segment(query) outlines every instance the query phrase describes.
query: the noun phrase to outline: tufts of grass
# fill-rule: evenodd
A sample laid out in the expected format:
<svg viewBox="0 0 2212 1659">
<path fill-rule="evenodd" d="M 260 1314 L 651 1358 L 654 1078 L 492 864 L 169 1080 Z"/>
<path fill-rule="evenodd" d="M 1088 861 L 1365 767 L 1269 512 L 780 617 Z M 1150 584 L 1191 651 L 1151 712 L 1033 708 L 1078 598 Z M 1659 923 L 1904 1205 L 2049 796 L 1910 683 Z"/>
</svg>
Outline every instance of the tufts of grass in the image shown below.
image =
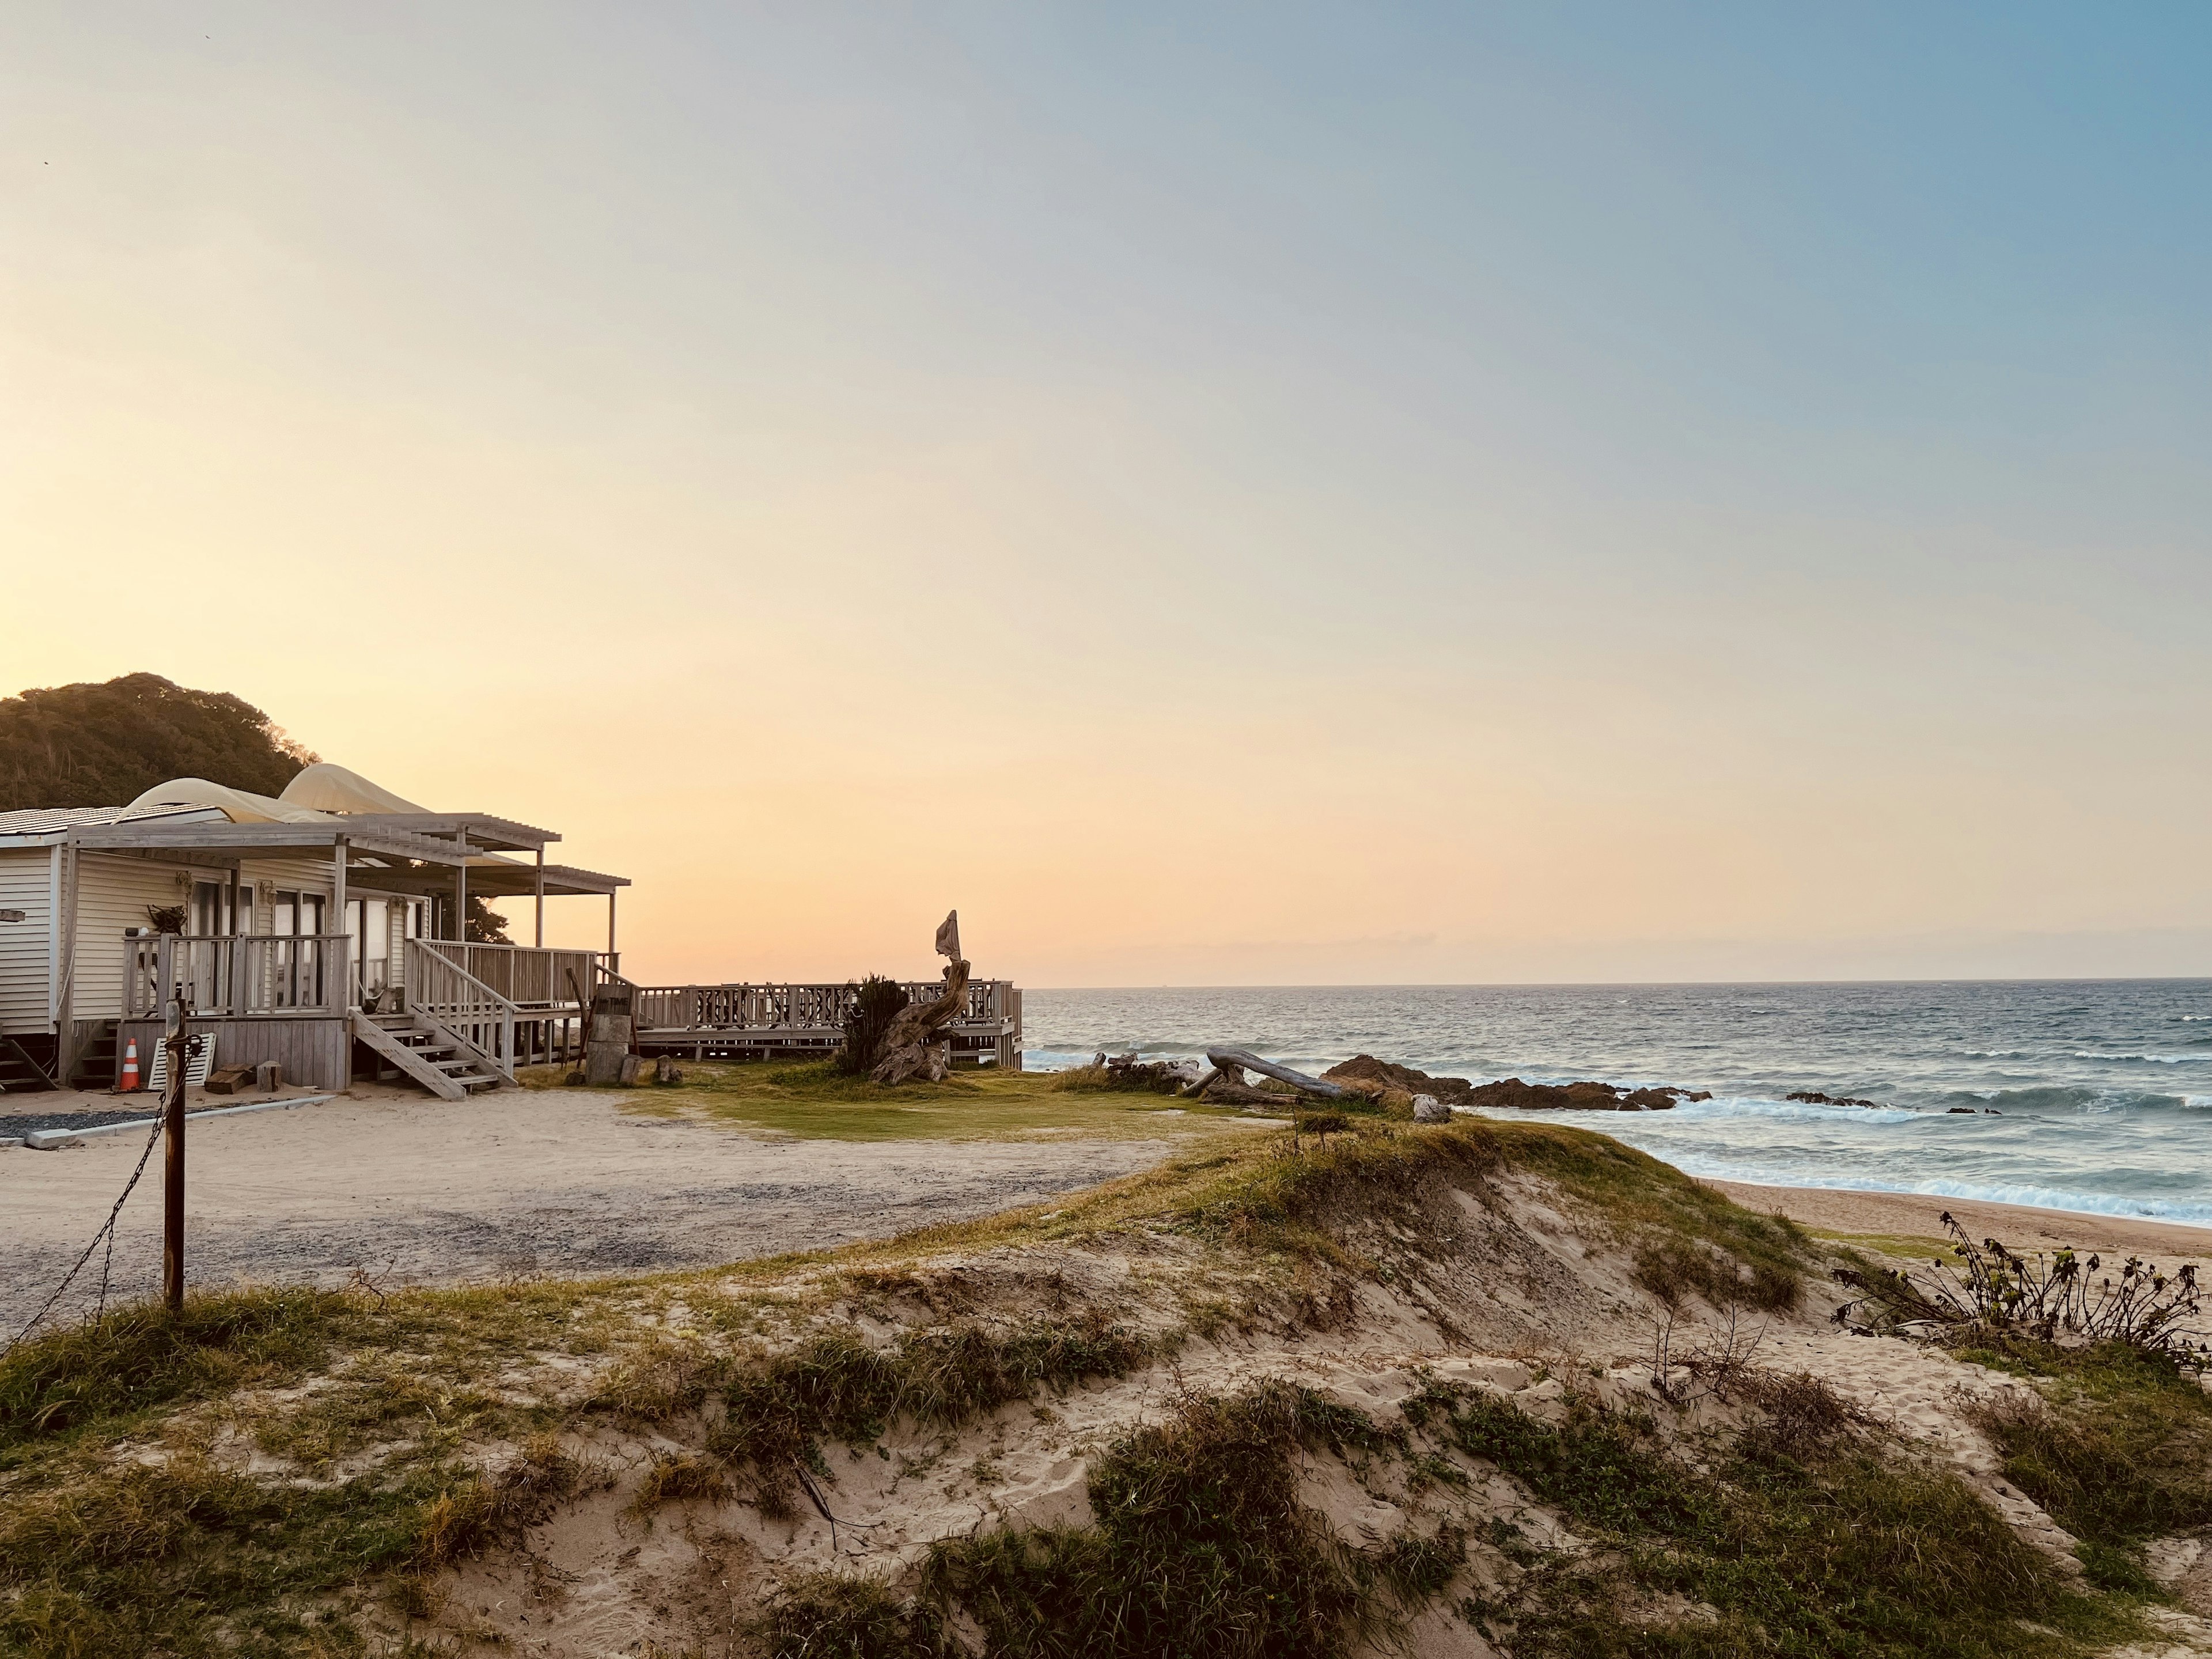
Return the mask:
<svg viewBox="0 0 2212 1659">
<path fill-rule="evenodd" d="M 1445 1440 L 1471 1455 L 1488 1460 L 1521 1480 L 1541 1500 L 1610 1531 L 1638 1534 L 1674 1533 L 1706 1524 L 1708 1498 L 1686 1471 L 1658 1452 L 1653 1424 L 1647 1418 L 1599 1410 L 1583 1396 L 1570 1396 L 1568 1420 L 1561 1426 L 1542 1423 L 1500 1397 L 1432 1386 L 1407 1405 L 1407 1419 L 1418 1426 L 1436 1425 Z"/>
<path fill-rule="evenodd" d="M 1301 1455 L 1323 1450 L 1356 1460 L 1391 1442 L 1363 1414 L 1279 1381 L 1231 1398 L 1185 1395 L 1166 1422 L 1127 1434 L 1093 1463 L 1087 1485 L 1096 1522 L 1085 1527 L 1005 1531 L 936 1544 L 923 1564 L 915 1594 L 903 1599 L 866 1581 L 819 1576 L 797 1581 L 768 1606 L 757 1634 L 770 1655 L 884 1655 L 889 1659 L 935 1659 L 957 1652 L 948 1633 L 957 1618 L 971 1621 L 986 1653 L 1030 1659 L 1336 1659 L 1390 1637 L 1398 1613 L 1443 1594 L 1465 1565 L 1468 1534 L 1449 1525 L 1425 1536 L 1408 1530 L 1370 1551 L 1346 1547 L 1298 1498 Z"/>
<path fill-rule="evenodd" d="M 631 1507 L 641 1514 L 664 1503 L 674 1501 L 724 1502 L 732 1495 L 732 1486 L 723 1467 L 717 1460 L 692 1454 L 655 1453 Z"/>
<path fill-rule="evenodd" d="M 344 1294 L 295 1287 L 191 1295 L 176 1315 L 159 1303 L 132 1304 L 79 1326 L 58 1330 L 21 1345 L 0 1359 L 0 1468 L 28 1443 L 97 1423 L 248 1386 L 287 1381 L 325 1361 L 334 1340 L 357 1324 L 356 1304 Z"/>
<path fill-rule="evenodd" d="M 1666 1454 L 1644 1425 L 1583 1403 L 1559 1425 L 1536 1422 L 1502 1400 L 1433 1388 L 1416 1402 L 1415 1417 L 1463 1450 L 1490 1459 L 1608 1549 L 1571 1559 L 1522 1556 L 1530 1570 L 1511 1596 L 1465 1604 L 1480 1624 L 1510 1623 L 1516 1656 L 1838 1654 L 1993 1659 L 2000 1656 L 2071 1654 L 2118 1626 L 2096 1602 L 2070 1592 L 1993 1510 L 1949 1472 L 1884 1452 L 1847 1426 L 1805 1383 L 1772 1390 L 1769 1414 L 1796 1413 L 1798 1428 L 1780 1437 L 1748 1434 L 1716 1473 L 1697 1473 Z M 1662 1622 L 1646 1609 L 1674 1597 L 1713 1610 L 1708 1619 Z"/>
<path fill-rule="evenodd" d="M 1697 1239 L 1674 1236 L 1646 1243 L 1637 1250 L 1632 1277 L 1669 1310 L 1679 1309 L 1686 1297 L 1694 1292 L 1717 1309 L 1738 1305 L 1771 1314 L 1793 1310 L 1802 1300 L 1802 1281 L 1796 1271 L 1762 1261 L 1744 1263 Z"/>
<path fill-rule="evenodd" d="M 2140 1565 L 2141 1546 L 2151 1539 L 2212 1525 L 2212 1396 L 2172 1358 L 2119 1341 L 2075 1348 L 2015 1339 L 1999 1349 L 1962 1350 L 1961 1355 L 2030 1378 L 2033 1386 L 1985 1399 L 1970 1407 L 1969 1416 L 1999 1447 L 2005 1475 L 2082 1542 L 2084 1565 L 2103 1587 L 2140 1593 L 2148 1584 Z"/>
<path fill-rule="evenodd" d="M 460 1559 L 476 1558 L 492 1547 L 517 1542 L 526 1528 L 562 1501 L 605 1479 L 599 1471 L 563 1450 L 557 1435 L 545 1431 L 526 1442 L 520 1456 L 496 1476 L 472 1471 L 420 1506 L 414 1534 L 411 1563 L 419 1571 L 434 1571 Z"/>
<path fill-rule="evenodd" d="M 801 1468 L 829 1474 L 818 1449 L 824 1439 L 863 1443 L 875 1440 L 901 1415 L 924 1425 L 952 1426 L 1046 1388 L 1062 1389 L 1093 1376 L 1121 1376 L 1170 1352 L 1174 1342 L 1112 1323 L 1094 1310 L 1076 1320 L 1036 1322 L 1000 1334 L 972 1323 L 903 1334 L 889 1349 L 872 1348 L 845 1332 L 822 1335 L 726 1381 L 721 1390 L 725 1415 L 710 1437 L 711 1448 L 748 1480 L 756 1501 L 770 1515 L 789 1513 Z"/>
<path fill-rule="evenodd" d="M 1815 1462 L 1833 1455 L 1841 1442 L 1872 1426 L 1874 1419 L 1844 1399 L 1825 1380 L 1808 1372 L 1778 1373 L 1754 1367 L 1746 1369 L 1733 1383 L 1734 1389 L 1761 1408 L 1765 1418 L 1744 1431 L 1742 1443 L 1746 1455 L 1759 1462 Z"/>
<path fill-rule="evenodd" d="M 769 1659 L 951 1659 L 966 1651 L 951 1638 L 941 1613 L 933 1603 L 913 1597 L 902 1599 L 876 1582 L 830 1572 L 799 1575 L 783 1585 L 761 1609 L 751 1623 L 755 1645 Z"/>
<path fill-rule="evenodd" d="M 924 1599 L 959 1607 L 981 1626 L 987 1651 L 1036 1659 L 1115 1659 L 1173 1653 L 1194 1659 L 1333 1659 L 1383 1623 L 1370 1577 L 1298 1501 L 1296 1455 L 1365 1422 L 1292 1387 L 1273 1382 L 1233 1399 L 1186 1396 L 1170 1421 L 1127 1437 L 1092 1466 L 1089 1490 L 1097 1522 L 1089 1528 L 1004 1532 L 935 1546 L 923 1571 Z M 1407 1586 L 1437 1581 L 1450 1544 L 1405 1544 L 1389 1558 Z"/>
<path fill-rule="evenodd" d="M 725 1379 L 730 1365 L 726 1358 L 697 1343 L 664 1339 L 647 1343 L 623 1356 L 604 1375 L 589 1403 L 592 1407 L 636 1424 L 663 1425 L 699 1409 Z"/>
<path fill-rule="evenodd" d="M 392 1476 L 319 1489 L 258 1482 L 186 1452 L 157 1464 L 127 1462 L 82 1466 L 74 1478 L 11 1499 L 0 1526 L 0 1653 L 48 1658 L 76 1655 L 235 1655 L 248 1659 L 359 1648 L 341 1605 L 369 1575 L 410 1571 L 441 1542 L 456 1547 L 467 1538 L 475 1502 L 462 1496 L 481 1479 L 459 1465 L 421 1466 Z"/>
</svg>

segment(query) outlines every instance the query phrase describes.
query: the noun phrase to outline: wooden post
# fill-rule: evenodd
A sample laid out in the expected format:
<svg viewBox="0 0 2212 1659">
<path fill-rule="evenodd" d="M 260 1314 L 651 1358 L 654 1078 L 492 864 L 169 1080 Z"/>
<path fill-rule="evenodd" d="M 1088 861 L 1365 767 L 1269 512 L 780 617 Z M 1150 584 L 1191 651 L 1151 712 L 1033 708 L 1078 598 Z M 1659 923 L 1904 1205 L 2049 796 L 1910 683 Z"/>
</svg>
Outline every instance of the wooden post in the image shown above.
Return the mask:
<svg viewBox="0 0 2212 1659">
<path fill-rule="evenodd" d="M 239 864 L 234 860 L 230 867 L 227 898 L 229 923 L 228 933 L 234 941 L 228 950 L 228 982 L 222 988 L 224 1005 L 234 1012 L 241 1012 L 238 989 L 240 951 L 234 941 L 241 932 L 238 911 L 240 888 Z"/>
<path fill-rule="evenodd" d="M 610 971 L 618 973 L 619 969 L 617 941 L 616 891 L 611 889 L 608 894 L 609 906 L 608 956 Z"/>
<path fill-rule="evenodd" d="M 454 939 L 465 945 L 460 958 L 465 968 L 468 959 L 465 949 L 467 919 L 467 837 L 465 828 L 457 836 L 457 843 L 461 854 L 461 860 L 456 869 L 456 908 Z"/>
<path fill-rule="evenodd" d="M 544 946 L 544 863 L 543 844 L 537 848 L 534 883 L 535 924 L 535 947 L 542 950 Z"/>
<path fill-rule="evenodd" d="M 342 937 L 349 935 L 347 885 L 348 837 L 342 836 L 334 837 L 333 903 L 336 914 L 331 932 Z M 356 1005 L 349 961 L 343 959 L 350 954 L 342 950 L 338 968 L 340 981 L 338 989 L 341 1010 L 349 1010 Z"/>
<path fill-rule="evenodd" d="M 167 1092 L 165 1106 L 164 1232 L 163 1273 L 165 1302 L 172 1315 L 181 1310 L 185 1285 L 185 1081 L 190 1050 L 186 1004 L 181 986 L 170 986 L 169 1029 L 167 1036 Z"/>
</svg>

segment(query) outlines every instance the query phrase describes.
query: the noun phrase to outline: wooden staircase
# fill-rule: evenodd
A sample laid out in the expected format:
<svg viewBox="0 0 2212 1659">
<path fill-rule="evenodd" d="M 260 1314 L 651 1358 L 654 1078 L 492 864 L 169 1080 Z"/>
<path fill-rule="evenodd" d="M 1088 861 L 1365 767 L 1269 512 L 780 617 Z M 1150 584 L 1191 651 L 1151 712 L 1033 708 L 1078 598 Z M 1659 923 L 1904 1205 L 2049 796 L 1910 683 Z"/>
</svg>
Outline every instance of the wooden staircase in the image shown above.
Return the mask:
<svg viewBox="0 0 2212 1659">
<path fill-rule="evenodd" d="M 412 1012 L 386 1014 L 352 1013 L 353 1036 L 434 1095 L 448 1099 L 466 1099 L 480 1090 L 514 1086 L 490 1056 L 428 1015 Z"/>
<path fill-rule="evenodd" d="M 119 1064 L 117 1022 L 102 1019 L 76 1056 L 70 1086 L 78 1090 L 105 1090 L 112 1088 L 118 1081 Z M 151 1054 L 142 1051 L 140 1060 L 143 1075 L 150 1075 Z"/>
</svg>

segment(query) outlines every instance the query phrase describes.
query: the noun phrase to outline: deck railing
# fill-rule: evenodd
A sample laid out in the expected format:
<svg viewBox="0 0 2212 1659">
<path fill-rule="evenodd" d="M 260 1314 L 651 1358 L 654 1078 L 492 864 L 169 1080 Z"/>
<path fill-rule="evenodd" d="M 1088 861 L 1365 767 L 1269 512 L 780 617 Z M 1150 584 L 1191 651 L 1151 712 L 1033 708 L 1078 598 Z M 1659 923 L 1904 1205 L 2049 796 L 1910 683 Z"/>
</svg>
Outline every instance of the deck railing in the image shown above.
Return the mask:
<svg viewBox="0 0 2212 1659">
<path fill-rule="evenodd" d="M 636 1024 L 641 1030 L 823 1030 L 841 1028 L 857 996 L 858 984 L 849 982 L 638 987 L 635 1000 Z M 1011 981 L 971 981 L 967 989 L 967 1008 L 954 1024 L 965 1026 L 1012 1019 Z M 928 1001 L 943 994 L 942 981 L 902 982 L 911 1002 Z"/>
<path fill-rule="evenodd" d="M 519 1010 L 514 1001 L 461 966 L 450 953 L 473 948 L 447 941 L 406 940 L 406 978 L 408 1006 L 432 1018 L 512 1080 L 515 1062 L 515 1023 Z"/>
<path fill-rule="evenodd" d="M 350 939 L 344 934 L 203 936 L 141 933 L 125 938 L 124 1018 L 163 1018 L 173 990 L 181 986 L 195 1015 L 214 1018 L 343 1014 L 349 1003 Z"/>
<path fill-rule="evenodd" d="M 586 950 L 540 948 L 418 939 L 409 943 L 426 955 L 442 960 L 522 1010 L 576 1006 L 588 1000 L 597 978 L 610 963 L 605 953 Z"/>
</svg>

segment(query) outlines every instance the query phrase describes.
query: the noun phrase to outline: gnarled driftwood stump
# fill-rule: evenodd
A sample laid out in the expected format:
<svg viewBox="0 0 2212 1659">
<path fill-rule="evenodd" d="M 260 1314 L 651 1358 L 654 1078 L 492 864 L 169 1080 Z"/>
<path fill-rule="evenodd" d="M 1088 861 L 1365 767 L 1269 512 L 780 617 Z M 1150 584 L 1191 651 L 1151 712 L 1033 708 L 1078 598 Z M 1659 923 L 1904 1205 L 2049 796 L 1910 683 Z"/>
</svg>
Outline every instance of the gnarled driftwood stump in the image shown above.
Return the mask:
<svg viewBox="0 0 2212 1659">
<path fill-rule="evenodd" d="M 950 1042 L 936 1041 L 938 1030 L 965 1011 L 969 963 L 957 959 L 945 969 L 945 989 L 931 1002 L 911 1004 L 895 1017 L 885 1033 L 879 1060 L 871 1073 L 872 1080 L 879 1085 L 896 1085 L 916 1078 L 942 1082 L 950 1069 Z"/>
</svg>

